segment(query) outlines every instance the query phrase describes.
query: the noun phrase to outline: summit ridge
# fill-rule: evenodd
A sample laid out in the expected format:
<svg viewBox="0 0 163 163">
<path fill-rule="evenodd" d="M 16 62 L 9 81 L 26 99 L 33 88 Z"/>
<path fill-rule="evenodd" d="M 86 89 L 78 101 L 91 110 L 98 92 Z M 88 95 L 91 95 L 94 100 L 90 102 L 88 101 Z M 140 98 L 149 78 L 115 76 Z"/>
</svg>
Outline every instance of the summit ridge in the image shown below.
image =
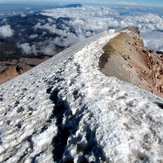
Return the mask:
<svg viewBox="0 0 163 163">
<path fill-rule="evenodd" d="M 72 162 L 76 163 L 87 162 L 106 162 L 115 163 L 122 162 L 126 163 L 139 162 L 148 162 L 155 163 L 162 162 L 163 158 L 162 152 L 163 146 L 163 111 L 162 107 L 163 99 L 131 84 L 113 77 L 108 77 L 101 72 L 99 66 L 99 58 L 104 54 L 103 47 L 111 40 L 123 34 L 115 33 L 115 30 L 110 30 L 89 38 L 83 42 L 78 43 L 63 51 L 52 58 L 44 62 L 27 72 L 10 81 L 0 85 L 0 156 L 0 162 L 5 162 L 9 163 L 14 162 L 45 162 L 49 163 L 56 162 Z"/>
</svg>

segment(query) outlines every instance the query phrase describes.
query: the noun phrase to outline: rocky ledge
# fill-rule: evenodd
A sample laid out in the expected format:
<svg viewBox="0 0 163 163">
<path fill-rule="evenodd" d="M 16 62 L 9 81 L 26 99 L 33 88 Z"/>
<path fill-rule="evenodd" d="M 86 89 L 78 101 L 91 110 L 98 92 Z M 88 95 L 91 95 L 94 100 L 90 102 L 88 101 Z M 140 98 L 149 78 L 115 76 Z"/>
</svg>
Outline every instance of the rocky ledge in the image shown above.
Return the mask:
<svg viewBox="0 0 163 163">
<path fill-rule="evenodd" d="M 140 32 L 138 28 L 136 27 L 128 27 L 124 29 L 123 29 L 119 32 L 120 34 L 115 37 L 108 42 L 103 48 L 104 52 L 100 58 L 99 65 L 101 72 L 108 76 L 113 76 L 119 79 L 124 81 L 129 82 L 156 95 L 163 97 L 163 54 L 160 52 L 155 51 L 147 49 L 144 45 L 143 39 L 140 36 Z"/>
<path fill-rule="evenodd" d="M 2 84 L 8 81 L 13 79 L 18 76 L 28 71 L 39 64 L 47 60 L 48 59 L 50 58 L 46 56 L 41 58 L 32 57 L 34 58 L 27 57 L 29 58 L 25 57 L 21 57 L 17 59 L 17 58 L 13 59 L 10 61 L 11 60 L 5 61 L 0 61 L 0 84 Z"/>
</svg>

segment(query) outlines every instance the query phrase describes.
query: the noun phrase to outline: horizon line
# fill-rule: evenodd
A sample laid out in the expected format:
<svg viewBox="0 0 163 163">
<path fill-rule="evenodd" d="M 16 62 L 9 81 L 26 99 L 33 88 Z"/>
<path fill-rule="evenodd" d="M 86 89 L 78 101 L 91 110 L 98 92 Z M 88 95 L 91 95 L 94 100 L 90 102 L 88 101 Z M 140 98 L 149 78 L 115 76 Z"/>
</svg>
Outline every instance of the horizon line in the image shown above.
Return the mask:
<svg viewBox="0 0 163 163">
<path fill-rule="evenodd" d="M 128 3 L 124 3 L 118 2 L 112 3 L 100 2 L 102 3 L 96 2 L 91 2 L 93 3 L 85 2 L 74 3 L 72 2 L 55 2 L 48 1 L 44 2 L 40 2 L 40 4 L 38 5 L 38 3 L 36 2 L 0 2 L 0 5 L 4 4 L 5 5 L 35 5 L 39 6 L 46 5 L 46 6 L 53 5 L 61 4 L 60 5 L 64 4 L 62 5 L 67 4 L 74 4 L 89 5 L 95 5 L 99 6 L 106 5 L 125 6 L 138 6 L 153 7 L 163 7 L 163 5 L 161 5 L 155 4 L 157 5 L 149 4 L 144 4 Z M 48 3 L 50 4 L 47 4 Z"/>
</svg>

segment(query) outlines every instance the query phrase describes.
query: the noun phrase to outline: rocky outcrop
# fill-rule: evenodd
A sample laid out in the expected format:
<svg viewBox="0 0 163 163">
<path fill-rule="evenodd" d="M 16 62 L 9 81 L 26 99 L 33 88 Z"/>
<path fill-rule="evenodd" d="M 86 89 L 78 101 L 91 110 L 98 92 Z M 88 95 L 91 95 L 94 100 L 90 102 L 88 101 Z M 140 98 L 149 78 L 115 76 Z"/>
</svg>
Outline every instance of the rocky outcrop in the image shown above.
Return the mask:
<svg viewBox="0 0 163 163">
<path fill-rule="evenodd" d="M 29 70 L 41 63 L 48 59 L 49 59 L 49 57 L 37 58 L 29 58 L 25 57 L 27 58 L 20 57 L 19 59 L 14 59 L 10 61 L 0 61 L 0 84 L 2 84 L 10 80 L 11 80 Z"/>
<path fill-rule="evenodd" d="M 7 81 L 12 79 L 24 73 L 25 72 L 26 72 L 32 68 L 28 66 L 25 67 L 15 66 L 9 66 L 3 71 L 2 72 L 0 75 L 0 84 L 7 82 Z"/>
<path fill-rule="evenodd" d="M 163 97 L 163 55 L 162 53 L 147 49 L 144 45 L 143 39 L 140 36 L 140 32 L 138 28 L 134 27 L 129 27 L 120 31 L 120 34 L 109 41 L 103 48 L 104 53 L 103 54 L 100 58 L 99 65 L 101 72 L 108 76 L 113 76 L 119 79 L 124 81 L 129 82 L 156 95 Z"/>
</svg>

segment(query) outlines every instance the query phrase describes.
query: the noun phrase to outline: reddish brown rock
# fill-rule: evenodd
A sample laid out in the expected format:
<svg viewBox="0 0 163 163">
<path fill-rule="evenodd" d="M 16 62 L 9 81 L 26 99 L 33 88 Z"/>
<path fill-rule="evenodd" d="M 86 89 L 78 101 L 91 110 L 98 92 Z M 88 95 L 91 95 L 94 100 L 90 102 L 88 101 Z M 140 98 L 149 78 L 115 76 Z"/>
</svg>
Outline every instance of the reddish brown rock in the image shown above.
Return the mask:
<svg viewBox="0 0 163 163">
<path fill-rule="evenodd" d="M 48 59 L 50 58 L 48 57 L 44 57 L 42 58 L 22 58 L 16 59 L 9 61 L 1 61 L 0 64 L 0 84 L 2 84 L 20 75 L 34 67 Z"/>
<path fill-rule="evenodd" d="M 103 47 L 104 53 L 100 58 L 99 63 L 100 68 L 102 72 L 108 76 L 113 76 L 119 79 L 124 81 L 129 82 L 143 89 L 159 96 L 163 97 L 163 54 L 146 48 L 142 39 L 140 36 L 140 32 L 138 28 L 132 27 L 128 27 L 130 28 L 123 29 L 120 33 L 119 35 L 112 39 Z M 128 32 L 126 32 L 126 29 L 128 29 Z"/>
<path fill-rule="evenodd" d="M 19 67 L 18 69 L 18 66 L 11 66 L 7 67 L 2 73 L 1 71 L 0 78 L 0 84 L 1 84 L 8 81 L 9 80 L 10 80 L 26 72 L 32 68 L 28 66 L 24 67 Z"/>
</svg>

